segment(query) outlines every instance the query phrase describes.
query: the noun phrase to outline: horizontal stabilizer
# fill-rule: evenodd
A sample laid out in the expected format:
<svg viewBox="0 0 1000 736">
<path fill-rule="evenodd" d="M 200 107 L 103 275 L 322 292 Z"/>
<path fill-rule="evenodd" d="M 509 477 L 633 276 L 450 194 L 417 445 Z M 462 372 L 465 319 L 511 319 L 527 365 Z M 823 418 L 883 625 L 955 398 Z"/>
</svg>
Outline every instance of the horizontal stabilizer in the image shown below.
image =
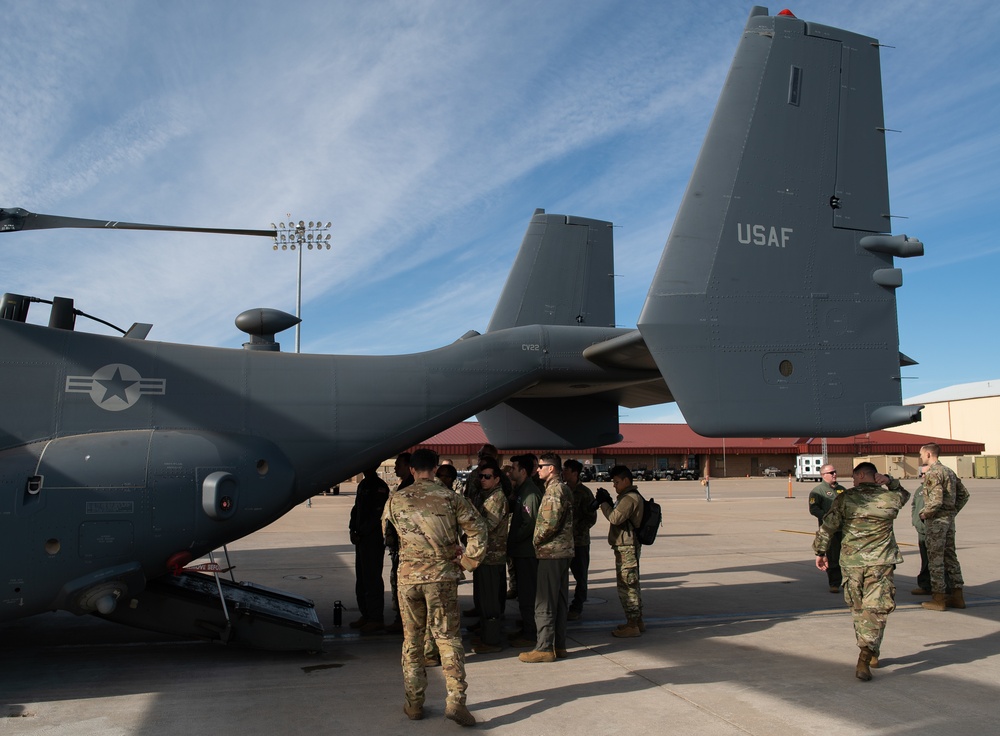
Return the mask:
<svg viewBox="0 0 1000 736">
<path fill-rule="evenodd" d="M 892 257 L 920 256 L 924 245 L 905 236 L 889 237 L 889 208 L 879 52 L 877 40 L 800 20 L 788 13 L 772 17 L 756 7 L 749 19 L 637 325 L 690 427 L 705 436 L 843 436 L 913 421 L 920 409 L 901 406 L 900 366 L 895 293 L 903 278 Z"/>
<path fill-rule="evenodd" d="M 596 365 L 608 368 L 621 368 L 651 370 L 657 370 L 656 364 L 639 331 L 635 330 L 622 336 L 593 345 L 584 350 L 584 357 Z"/>
</svg>

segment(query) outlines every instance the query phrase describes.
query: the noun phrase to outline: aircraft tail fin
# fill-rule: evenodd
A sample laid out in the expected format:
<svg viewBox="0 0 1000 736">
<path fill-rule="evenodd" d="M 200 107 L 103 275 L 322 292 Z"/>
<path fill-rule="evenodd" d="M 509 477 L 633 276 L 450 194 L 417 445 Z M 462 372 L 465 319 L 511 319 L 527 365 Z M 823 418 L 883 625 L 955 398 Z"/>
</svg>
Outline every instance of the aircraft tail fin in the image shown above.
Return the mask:
<svg viewBox="0 0 1000 736">
<path fill-rule="evenodd" d="M 786 11 L 774 17 L 758 6 L 752 11 L 637 325 L 682 412 L 695 432 L 710 436 L 841 436 L 918 420 L 920 407 L 901 407 L 900 359 L 894 290 L 903 282 L 892 258 L 922 255 L 923 245 L 904 236 L 891 237 L 878 41 L 845 31 L 799 20 Z"/>
<path fill-rule="evenodd" d="M 614 327 L 615 322 L 615 302 L 613 268 L 613 235 L 611 222 L 548 213 L 538 208 L 533 215 L 488 327 L 488 332 L 528 325 L 541 325 Z M 593 396 L 571 398 L 513 398 L 476 415 L 491 442 L 500 447 L 542 447 L 555 449 L 599 445 L 620 440 L 617 403 Z"/>
<path fill-rule="evenodd" d="M 615 302 L 613 272 L 613 238 L 611 222 L 565 215 L 547 214 L 541 209 L 537 209 L 530 221 L 519 251 L 499 299 L 488 328 L 489 332 L 512 327 L 536 324 L 549 325 L 585 325 L 607 327 L 615 324 Z"/>
</svg>

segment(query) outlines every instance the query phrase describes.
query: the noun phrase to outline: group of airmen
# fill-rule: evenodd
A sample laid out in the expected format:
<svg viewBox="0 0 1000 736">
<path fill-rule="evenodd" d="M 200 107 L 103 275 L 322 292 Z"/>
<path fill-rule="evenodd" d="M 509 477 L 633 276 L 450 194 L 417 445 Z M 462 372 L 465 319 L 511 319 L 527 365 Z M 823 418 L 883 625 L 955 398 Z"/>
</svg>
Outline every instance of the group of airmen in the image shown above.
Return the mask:
<svg viewBox="0 0 1000 736">
<path fill-rule="evenodd" d="M 846 603 L 851 609 L 859 655 L 855 670 L 856 677 L 864 682 L 872 679 L 871 668 L 877 667 L 888 615 L 895 609 L 894 567 L 903 561 L 894 535 L 893 522 L 911 495 L 896 478 L 878 472 L 874 464 L 863 461 L 853 469 L 853 487 L 847 490 L 837 482 L 837 471 L 831 463 L 820 468 L 823 479 L 809 495 L 809 508 L 820 524 L 813 543 L 817 568 L 827 573 L 830 593 L 838 593 L 842 585 Z M 922 481 L 913 499 L 913 523 L 917 530 L 922 566 L 912 595 L 931 595 L 931 600 L 922 602 L 922 608 L 939 612 L 951 608 L 965 608 L 964 583 L 956 551 L 955 518 L 969 500 L 969 492 L 953 470 L 940 463 L 940 446 L 931 442 L 920 448 Z"/>
<path fill-rule="evenodd" d="M 524 663 L 552 662 L 567 657 L 566 622 L 579 617 L 587 597 L 590 533 L 599 509 L 609 521 L 608 541 L 614 552 L 618 593 L 627 620 L 611 632 L 616 637 L 636 637 L 645 632 L 639 576 L 640 545 L 634 533 L 642 518 L 643 500 L 627 467 L 618 465 L 609 472 L 617 498 L 601 488 L 594 493 L 580 482 L 581 463 L 554 454 L 513 456 L 508 468 L 500 468 L 495 447 L 486 444 L 464 489 L 455 487 L 459 473 L 428 448 L 400 455 L 396 462 L 397 488 L 392 492 L 373 467 L 364 473 L 351 514 L 350 535 L 356 550 L 356 594 L 361 617 L 350 624 L 362 633 L 403 632 L 404 713 L 412 720 L 423 719 L 428 666 L 441 665 L 447 692 L 445 717 L 465 727 L 477 722 L 466 706 L 465 650 L 462 645 L 458 585 L 467 571 L 473 574 L 473 606 L 465 615 L 478 617 L 472 648 L 478 654 L 501 652 L 506 645 L 528 649 L 517 656 Z M 874 464 L 863 461 L 852 470 L 853 488 L 840 485 L 833 465 L 822 466 L 823 481 L 809 495 L 810 512 L 820 521 L 813 543 L 816 568 L 826 572 L 830 593 L 842 592 L 852 614 L 859 654 L 854 675 L 867 682 L 878 663 L 887 617 L 895 608 L 894 569 L 902 560 L 892 525 L 911 495 L 895 478 L 878 472 Z M 932 443 L 921 447 L 922 482 L 913 499 L 913 521 L 918 530 L 922 568 L 913 595 L 931 595 L 922 607 L 934 611 L 965 607 L 962 575 L 955 548 L 955 517 L 968 501 L 969 492 L 954 472 L 939 461 L 940 447 Z M 395 620 L 385 625 L 382 573 L 386 548 L 392 561 L 390 581 Z M 502 625 L 506 599 L 516 597 L 522 628 L 507 635 Z M 569 595 L 569 572 L 575 579 L 574 596 Z"/>
<path fill-rule="evenodd" d="M 496 653 L 508 646 L 526 649 L 517 656 L 524 663 L 544 663 L 567 657 L 566 621 L 580 617 L 587 597 L 590 533 L 599 509 L 609 521 L 609 542 L 615 555 L 618 592 L 627 619 L 610 633 L 618 637 L 637 637 L 644 631 L 639 574 L 640 543 L 633 533 L 641 521 L 643 502 L 628 467 L 616 466 L 610 473 L 617 499 L 601 488 L 595 494 L 579 481 L 583 465 L 574 459 L 563 463 L 555 453 L 514 455 L 508 468 L 500 468 L 496 447 L 485 444 L 465 488 L 456 488 L 457 472 L 453 465 L 441 464 L 435 451 L 423 448 L 397 457 L 395 471 L 400 483 L 392 492 L 374 468 L 364 472 L 351 514 L 350 535 L 356 551 L 356 594 L 361 617 L 350 625 L 364 633 L 403 631 L 404 713 L 412 720 L 423 719 L 428 666 L 441 665 L 447 691 L 445 717 L 465 727 L 477 722 L 466 706 L 466 683 L 457 586 L 467 572 L 473 572 L 473 607 L 464 614 L 477 617 L 472 648 L 478 654 Z M 399 613 L 389 625 L 384 624 L 382 570 L 385 549 L 389 549 L 391 598 Z M 508 634 L 502 626 L 506 599 L 516 598 L 521 620 L 521 628 Z M 569 595 L 569 572 L 576 579 L 573 597 Z"/>
</svg>

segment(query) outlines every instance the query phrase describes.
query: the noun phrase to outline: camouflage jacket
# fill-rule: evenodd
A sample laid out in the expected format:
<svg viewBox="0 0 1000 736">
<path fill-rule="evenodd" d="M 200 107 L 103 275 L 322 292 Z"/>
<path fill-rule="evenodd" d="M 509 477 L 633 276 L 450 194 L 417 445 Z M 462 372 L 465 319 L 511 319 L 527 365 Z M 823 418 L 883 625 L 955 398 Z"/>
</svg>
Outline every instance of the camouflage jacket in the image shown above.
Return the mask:
<svg viewBox="0 0 1000 736">
<path fill-rule="evenodd" d="M 937 461 L 926 470 L 923 480 L 923 515 L 925 519 L 939 516 L 954 515 L 958 513 L 968 501 L 969 497 L 968 491 L 962 482 L 952 470 Z"/>
<path fill-rule="evenodd" d="M 517 502 L 511 506 L 511 521 L 508 539 L 508 554 L 513 557 L 535 557 L 535 552 L 532 542 L 540 501 L 540 495 L 534 483 L 529 479 L 514 490 L 517 494 Z"/>
<path fill-rule="evenodd" d="M 503 487 L 498 484 L 492 493 L 482 500 L 482 504 L 477 509 L 482 517 L 486 528 L 488 537 L 486 554 L 481 564 L 498 565 L 505 565 L 507 555 L 507 543 L 510 524 L 510 514 L 508 502 Z"/>
<path fill-rule="evenodd" d="M 473 504 L 477 509 L 481 509 L 484 500 L 483 493 L 478 475 L 478 465 L 471 469 L 465 485 L 464 494 Z M 509 479 L 505 473 L 500 472 L 500 485 L 508 498 L 510 498 L 512 493 L 512 487 Z"/>
<path fill-rule="evenodd" d="M 460 579 L 460 568 L 474 569 L 485 556 L 487 535 L 484 522 L 468 500 L 448 489 L 435 480 L 422 479 L 391 494 L 383 515 L 383 523 L 395 526 L 400 540 L 398 576 L 398 585 L 411 585 Z M 467 536 L 467 543 L 463 557 L 461 551 L 460 535 L 464 532 Z"/>
<path fill-rule="evenodd" d="M 840 483 L 829 484 L 824 481 L 816 485 L 809 494 L 809 512 L 820 521 L 830 509 L 835 498 L 846 490 Z"/>
<path fill-rule="evenodd" d="M 570 489 L 555 474 L 548 479 L 539 508 L 533 536 L 534 553 L 538 559 L 554 559 L 573 558 L 575 553 L 573 534 L 573 498 Z"/>
<path fill-rule="evenodd" d="M 813 543 L 813 550 L 817 555 L 825 553 L 829 545 L 831 536 L 838 531 L 843 532 L 839 566 L 843 568 L 898 564 L 903 561 L 894 536 L 893 523 L 900 510 L 910 497 L 910 493 L 901 487 L 898 480 L 891 478 L 887 490 L 874 483 L 863 483 L 840 494 L 834 499 L 831 509 L 824 517 Z"/>
<path fill-rule="evenodd" d="M 636 486 L 632 485 L 618 497 L 613 507 L 607 503 L 601 504 L 601 509 L 610 524 L 608 538 L 609 546 L 635 546 L 634 529 L 642 522 L 643 504 L 643 499 Z"/>
<path fill-rule="evenodd" d="M 591 490 L 585 484 L 578 484 L 575 489 L 571 489 L 573 501 L 573 530 L 574 546 L 579 547 L 589 546 L 591 542 L 590 529 L 597 521 L 597 510 L 590 508 L 595 498 Z"/>
</svg>

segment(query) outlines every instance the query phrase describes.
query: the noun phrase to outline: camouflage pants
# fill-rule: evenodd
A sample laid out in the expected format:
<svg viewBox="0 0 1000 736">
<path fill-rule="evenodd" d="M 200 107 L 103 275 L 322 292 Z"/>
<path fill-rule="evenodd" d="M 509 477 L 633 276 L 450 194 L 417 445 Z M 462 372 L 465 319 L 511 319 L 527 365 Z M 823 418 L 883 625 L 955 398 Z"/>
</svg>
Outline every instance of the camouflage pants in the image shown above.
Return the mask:
<svg viewBox="0 0 1000 736">
<path fill-rule="evenodd" d="M 844 596 L 847 604 L 851 609 L 858 648 L 868 648 L 878 657 L 888 615 L 895 609 L 894 565 L 879 565 L 877 566 L 843 568 L 844 578 Z"/>
<path fill-rule="evenodd" d="M 457 581 L 442 581 L 415 585 L 399 585 L 399 601 L 404 633 L 402 652 L 402 668 L 406 701 L 411 704 L 423 704 L 427 683 L 425 663 L 425 637 L 434 639 L 441 656 L 442 670 L 446 681 L 447 703 L 465 704 L 467 685 L 465 675 L 464 649 L 461 641 Z"/>
<path fill-rule="evenodd" d="M 640 547 L 630 545 L 614 547 L 617 589 L 621 604 L 628 620 L 636 620 L 642 616 L 642 608 L 641 591 L 639 577 L 639 567 Z"/>
<path fill-rule="evenodd" d="M 931 589 L 933 593 L 946 593 L 948 587 L 960 588 L 965 585 L 957 555 L 955 537 L 955 520 L 952 514 L 925 520 L 925 544 L 927 552 Z"/>
</svg>

